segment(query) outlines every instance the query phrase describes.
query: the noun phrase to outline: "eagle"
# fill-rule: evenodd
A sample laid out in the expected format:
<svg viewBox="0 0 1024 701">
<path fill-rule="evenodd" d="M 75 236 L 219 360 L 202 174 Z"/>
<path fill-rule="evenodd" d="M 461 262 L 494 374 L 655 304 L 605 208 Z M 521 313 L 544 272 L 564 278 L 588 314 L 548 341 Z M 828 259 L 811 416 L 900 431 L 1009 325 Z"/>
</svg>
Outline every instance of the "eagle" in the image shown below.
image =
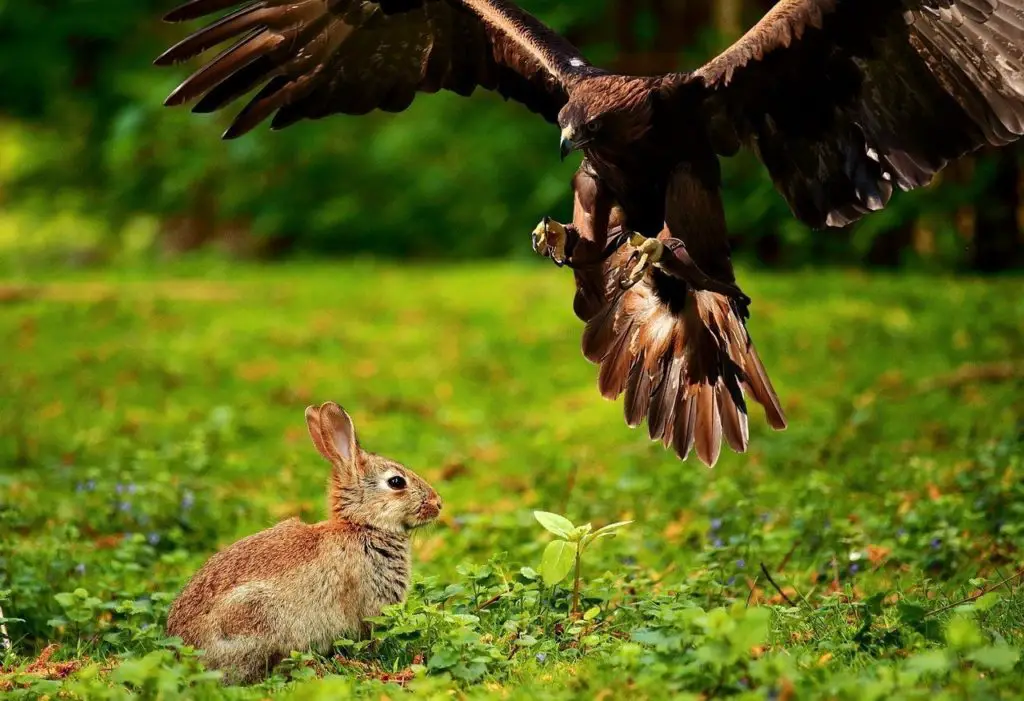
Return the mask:
<svg viewBox="0 0 1024 701">
<path fill-rule="evenodd" d="M 497 0 L 190 0 L 164 16 L 171 23 L 217 16 L 157 57 L 156 65 L 179 65 L 223 44 L 231 44 L 188 76 L 164 101 L 169 107 L 194 102 L 193 112 L 210 113 L 244 101 L 223 137 L 238 138 L 269 118 L 272 130 L 332 115 L 404 111 L 419 94 L 445 90 L 467 97 L 480 88 L 519 103 L 559 129 L 561 159 L 581 150 L 582 160 L 572 179 L 573 221 L 564 224 L 545 217 L 530 234 L 534 251 L 575 275 L 574 312 L 583 323 L 582 354 L 598 367 L 598 388 L 605 399 L 623 398 L 625 422 L 632 428 L 647 422 L 649 436 L 685 460 L 693 450 L 709 468 L 719 459 L 723 439 L 735 452 L 746 452 L 749 440 L 747 397 L 762 405 L 768 426 L 781 431 L 787 424 L 779 399 L 747 330 L 750 300 L 736 284 L 721 193 L 720 159 L 751 149 L 798 220 L 817 230 L 842 227 L 886 206 L 895 188 L 906 191 L 925 186 L 950 162 L 987 145 L 1006 146 L 1024 133 L 1024 0 L 780 0 L 736 42 L 696 70 L 658 75 L 620 75 L 593 65 L 570 42 L 510 1 Z"/>
</svg>

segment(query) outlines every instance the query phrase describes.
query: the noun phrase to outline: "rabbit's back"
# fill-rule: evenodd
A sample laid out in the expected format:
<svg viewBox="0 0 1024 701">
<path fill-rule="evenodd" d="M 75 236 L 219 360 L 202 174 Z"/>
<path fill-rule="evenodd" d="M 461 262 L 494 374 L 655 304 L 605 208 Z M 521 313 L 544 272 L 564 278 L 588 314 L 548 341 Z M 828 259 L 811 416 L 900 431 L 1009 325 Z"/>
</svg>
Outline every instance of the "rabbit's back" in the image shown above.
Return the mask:
<svg viewBox="0 0 1024 701">
<path fill-rule="evenodd" d="M 337 625 L 342 601 L 350 600 L 357 568 L 351 566 L 354 528 L 347 523 L 329 522 L 310 525 L 294 518 L 240 540 L 211 557 L 190 580 L 170 609 L 167 625 L 168 634 L 180 636 L 188 645 L 203 646 L 213 627 L 220 628 L 227 626 L 242 632 L 246 629 L 264 634 L 280 629 L 281 621 L 291 621 L 299 629 Z"/>
</svg>

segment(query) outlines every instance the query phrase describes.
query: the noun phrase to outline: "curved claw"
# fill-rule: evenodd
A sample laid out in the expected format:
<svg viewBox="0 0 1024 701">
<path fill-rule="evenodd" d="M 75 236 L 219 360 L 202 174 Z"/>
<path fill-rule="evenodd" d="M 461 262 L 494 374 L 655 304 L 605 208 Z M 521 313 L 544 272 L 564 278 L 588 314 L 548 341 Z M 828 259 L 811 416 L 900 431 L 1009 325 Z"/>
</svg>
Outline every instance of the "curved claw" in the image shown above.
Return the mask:
<svg viewBox="0 0 1024 701">
<path fill-rule="evenodd" d="M 664 251 L 664 245 L 656 239 L 645 237 L 641 234 L 633 233 L 629 241 L 635 248 L 624 266 L 627 271 L 619 280 L 620 289 L 627 290 L 636 285 L 644 276 L 649 268 L 660 261 Z"/>
<path fill-rule="evenodd" d="M 630 256 L 625 265 L 626 271 L 619 279 L 619 286 L 623 291 L 630 289 L 642 279 L 646 271 L 647 261 L 647 254 L 639 254 L 639 250 L 635 250 Z"/>
<path fill-rule="evenodd" d="M 566 248 L 567 236 L 565 226 L 545 216 L 532 232 L 531 237 L 531 245 L 534 252 L 542 256 L 551 258 L 557 267 L 563 267 L 566 263 Z"/>
</svg>

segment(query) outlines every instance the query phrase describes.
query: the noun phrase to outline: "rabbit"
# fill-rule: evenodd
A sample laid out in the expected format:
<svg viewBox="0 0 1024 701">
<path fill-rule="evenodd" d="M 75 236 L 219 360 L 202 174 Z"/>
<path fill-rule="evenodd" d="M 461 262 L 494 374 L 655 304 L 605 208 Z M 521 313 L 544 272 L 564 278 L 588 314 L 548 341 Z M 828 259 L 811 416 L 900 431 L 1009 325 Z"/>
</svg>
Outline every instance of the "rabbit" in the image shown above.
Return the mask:
<svg viewBox="0 0 1024 701">
<path fill-rule="evenodd" d="M 224 670 L 227 683 L 250 683 L 261 680 L 274 665 L 294 650 L 325 652 L 336 638 L 367 638 L 370 629 L 365 619 L 378 615 L 384 607 L 404 600 L 410 579 L 410 531 L 437 519 L 443 505 L 436 491 L 403 465 L 361 449 L 350 416 L 334 402 L 306 408 L 306 423 L 314 446 L 333 467 L 328 487 L 329 519 L 310 525 L 295 517 L 238 541 L 211 557 L 192 577 L 169 609 L 167 635 L 180 637 L 185 644 L 201 649 L 207 668 Z"/>
</svg>

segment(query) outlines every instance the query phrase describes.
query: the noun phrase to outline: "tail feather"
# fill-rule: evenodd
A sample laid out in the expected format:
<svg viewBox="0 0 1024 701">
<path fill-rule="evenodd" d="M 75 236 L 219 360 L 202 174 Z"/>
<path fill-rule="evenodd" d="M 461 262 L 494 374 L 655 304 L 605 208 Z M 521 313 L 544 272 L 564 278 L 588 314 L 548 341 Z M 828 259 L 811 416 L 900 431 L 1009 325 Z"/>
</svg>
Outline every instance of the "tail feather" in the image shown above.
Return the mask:
<svg viewBox="0 0 1024 701">
<path fill-rule="evenodd" d="M 743 359 L 746 380 L 743 384 L 748 388 L 754 399 L 764 407 L 769 425 L 776 430 L 783 430 L 788 426 L 776 393 L 759 356 L 752 342 L 747 346 Z"/>
<path fill-rule="evenodd" d="M 719 398 L 721 411 L 723 433 L 731 448 L 736 452 L 741 453 L 746 452 L 749 442 L 749 428 L 745 402 L 742 393 L 737 385 L 734 396 L 732 390 L 722 384 Z"/>
<path fill-rule="evenodd" d="M 666 448 L 672 443 L 674 411 L 681 385 L 680 378 L 683 363 L 681 357 L 665 355 L 663 359 L 661 380 L 650 399 L 648 424 L 650 440 L 662 440 Z"/>
<path fill-rule="evenodd" d="M 642 350 L 634 362 L 627 381 L 624 402 L 624 407 L 626 422 L 631 428 L 637 427 L 644 419 L 648 413 L 649 406 L 652 390 L 653 375 L 648 369 L 644 357 L 644 353 Z"/>
<path fill-rule="evenodd" d="M 676 422 L 673 431 L 672 445 L 678 456 L 685 460 L 693 448 L 695 440 L 695 434 L 697 423 L 697 415 L 698 405 L 696 395 L 691 395 L 683 400 L 676 415 Z M 667 440 L 664 446 L 668 447 Z"/>
<path fill-rule="evenodd" d="M 717 384 L 702 383 L 697 386 L 697 394 L 696 427 L 695 442 L 697 454 L 700 460 L 710 467 L 716 464 L 720 454 L 722 435 L 722 421 L 719 413 Z"/>
<path fill-rule="evenodd" d="M 614 290 L 588 320 L 583 336 L 583 355 L 600 366 L 598 383 L 602 396 L 613 400 L 624 392 L 624 419 L 631 428 L 647 420 L 650 439 L 661 442 L 685 460 L 694 448 L 701 462 L 714 467 L 720 456 L 723 439 L 736 452 L 745 452 L 749 444 L 749 423 L 744 391 L 764 407 L 768 425 L 779 431 L 787 424 L 779 400 L 745 327 L 742 317 L 729 299 L 714 292 L 691 290 L 685 283 L 655 270 L 628 291 Z"/>
<path fill-rule="evenodd" d="M 622 393 L 625 388 L 633 357 L 630 352 L 630 338 L 633 327 L 631 322 L 620 332 L 616 341 L 602 361 L 598 384 L 602 396 L 609 399 L 615 399 Z"/>
</svg>

